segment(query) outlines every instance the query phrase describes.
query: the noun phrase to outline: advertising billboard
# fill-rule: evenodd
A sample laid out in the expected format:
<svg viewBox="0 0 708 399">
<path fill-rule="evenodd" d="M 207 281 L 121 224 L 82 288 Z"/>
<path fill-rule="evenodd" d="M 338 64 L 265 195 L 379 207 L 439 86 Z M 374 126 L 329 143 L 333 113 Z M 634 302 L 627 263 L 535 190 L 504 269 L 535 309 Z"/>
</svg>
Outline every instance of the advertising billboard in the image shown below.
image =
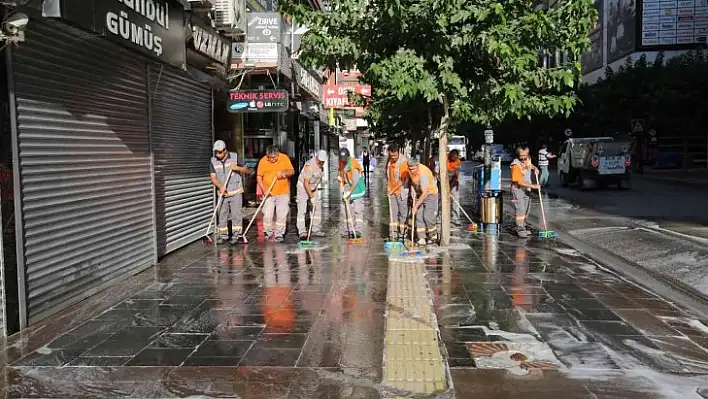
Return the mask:
<svg viewBox="0 0 708 399">
<path fill-rule="evenodd" d="M 607 24 L 607 41 L 606 45 L 607 51 L 607 63 L 611 63 L 624 57 L 635 51 L 636 43 L 637 20 L 636 17 L 636 0 L 606 0 L 606 6 L 608 7 Z"/>
<path fill-rule="evenodd" d="M 233 113 L 250 112 L 284 112 L 288 110 L 289 106 L 289 95 L 287 91 L 282 89 L 265 89 L 263 90 L 232 90 L 228 92 L 227 103 L 228 111 Z"/>
<path fill-rule="evenodd" d="M 659 50 L 705 48 L 706 40 L 708 29 L 708 0 L 675 0 L 671 1 L 661 0 L 641 0 L 639 4 L 639 15 L 638 28 L 641 34 L 637 41 L 638 48 L 642 50 Z"/>
</svg>

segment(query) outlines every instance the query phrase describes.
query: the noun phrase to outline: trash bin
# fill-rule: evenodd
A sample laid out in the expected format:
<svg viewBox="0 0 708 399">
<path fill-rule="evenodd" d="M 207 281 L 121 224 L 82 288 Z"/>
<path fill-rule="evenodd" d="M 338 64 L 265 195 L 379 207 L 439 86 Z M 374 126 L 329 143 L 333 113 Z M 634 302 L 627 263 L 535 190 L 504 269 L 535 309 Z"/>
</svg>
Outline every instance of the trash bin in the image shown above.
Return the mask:
<svg viewBox="0 0 708 399">
<path fill-rule="evenodd" d="M 486 224 L 498 224 L 502 223 L 503 209 L 502 196 L 500 192 L 483 192 L 480 199 L 481 223 Z"/>
</svg>

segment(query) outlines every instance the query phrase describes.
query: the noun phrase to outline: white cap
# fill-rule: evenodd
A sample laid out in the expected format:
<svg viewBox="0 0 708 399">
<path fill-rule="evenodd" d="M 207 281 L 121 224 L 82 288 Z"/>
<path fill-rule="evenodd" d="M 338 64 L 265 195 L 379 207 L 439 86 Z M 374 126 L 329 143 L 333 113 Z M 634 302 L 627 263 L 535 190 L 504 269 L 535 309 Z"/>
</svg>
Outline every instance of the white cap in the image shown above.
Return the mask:
<svg viewBox="0 0 708 399">
<path fill-rule="evenodd" d="M 213 151 L 222 151 L 226 149 L 226 143 L 222 140 L 218 140 L 214 143 L 213 147 Z"/>
<path fill-rule="evenodd" d="M 328 157 L 326 151 L 322 150 L 319 150 L 316 155 L 316 156 L 319 161 L 326 162 Z"/>
</svg>

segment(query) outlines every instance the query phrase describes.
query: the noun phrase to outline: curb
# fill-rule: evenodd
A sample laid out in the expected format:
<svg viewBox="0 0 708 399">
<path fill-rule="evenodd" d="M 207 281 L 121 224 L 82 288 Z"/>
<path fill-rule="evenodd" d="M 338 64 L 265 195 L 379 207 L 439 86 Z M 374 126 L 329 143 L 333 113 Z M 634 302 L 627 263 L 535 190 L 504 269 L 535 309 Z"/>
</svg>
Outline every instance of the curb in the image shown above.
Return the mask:
<svg viewBox="0 0 708 399">
<path fill-rule="evenodd" d="M 637 175 L 649 181 L 659 182 L 676 185 L 678 186 L 691 187 L 698 190 L 708 190 L 708 181 L 693 181 L 673 179 L 669 178 L 652 176 L 642 175 Z"/>
<path fill-rule="evenodd" d="M 578 251 L 585 256 L 599 263 L 620 278 L 624 278 L 664 298 L 674 302 L 690 310 L 703 318 L 708 318 L 708 296 L 676 279 L 648 269 L 642 266 L 594 245 L 586 243 L 572 235 L 562 230 L 555 230 L 558 235 L 556 239 L 562 243 Z M 527 222 L 535 228 L 540 228 L 540 222 L 536 216 L 529 216 Z"/>
</svg>

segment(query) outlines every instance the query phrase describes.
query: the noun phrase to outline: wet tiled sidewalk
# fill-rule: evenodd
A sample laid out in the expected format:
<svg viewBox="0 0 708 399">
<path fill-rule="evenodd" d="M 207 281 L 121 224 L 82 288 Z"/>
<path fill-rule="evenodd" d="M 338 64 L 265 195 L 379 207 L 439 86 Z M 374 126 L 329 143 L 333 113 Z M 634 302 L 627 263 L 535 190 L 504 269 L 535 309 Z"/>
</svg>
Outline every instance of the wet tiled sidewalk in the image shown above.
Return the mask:
<svg viewBox="0 0 708 399">
<path fill-rule="evenodd" d="M 320 241 L 316 250 L 299 250 L 293 233 L 286 244 L 264 244 L 254 238 L 248 246 L 217 248 L 195 244 L 166 259 L 162 265 L 9 340 L 4 348 L 4 386 L 0 388 L 7 397 L 63 398 L 179 398 L 192 397 L 293 398 L 370 398 L 402 396 L 411 393 L 383 385 L 387 317 L 394 313 L 417 316 L 408 310 L 387 306 L 387 287 L 392 274 L 381 236 L 388 216 L 375 179 L 367 204 L 367 239 L 361 246 L 343 242 L 336 232 L 339 211 L 333 190 L 327 219 L 333 235 Z M 697 397 L 696 389 L 708 387 L 708 330 L 700 319 L 607 272 L 589 260 L 555 242 L 520 241 L 506 234 L 492 237 L 457 230 L 453 246 L 446 252 L 432 251 L 421 261 L 441 339 L 443 358 L 449 366 L 454 388 L 440 396 L 508 398 Z"/>
</svg>

